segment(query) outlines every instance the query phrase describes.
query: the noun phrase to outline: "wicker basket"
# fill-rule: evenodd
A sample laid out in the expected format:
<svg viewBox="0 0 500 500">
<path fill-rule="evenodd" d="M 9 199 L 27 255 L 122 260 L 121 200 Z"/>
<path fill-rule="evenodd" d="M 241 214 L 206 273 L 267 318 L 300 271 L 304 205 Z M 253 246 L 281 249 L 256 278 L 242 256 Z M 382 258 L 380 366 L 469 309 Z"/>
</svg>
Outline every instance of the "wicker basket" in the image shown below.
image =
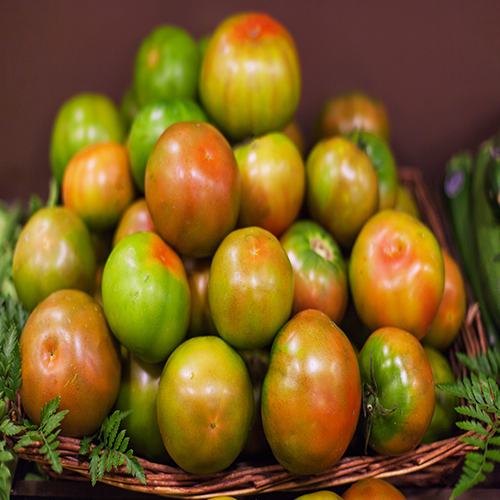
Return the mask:
<svg viewBox="0 0 500 500">
<path fill-rule="evenodd" d="M 294 475 L 275 462 L 263 465 L 239 462 L 222 472 L 205 475 L 188 474 L 179 468 L 139 459 L 148 480 L 145 485 L 127 473 L 124 466 L 105 474 L 102 482 L 126 489 L 169 497 L 198 499 L 224 495 L 238 496 L 253 495 L 275 492 L 299 492 L 331 489 L 370 477 L 384 478 L 401 487 L 447 485 L 466 455 L 473 448 L 461 441 L 462 434 L 427 445 L 420 445 L 417 449 L 398 457 L 392 457 L 376 455 L 345 456 L 330 469 L 322 473 L 309 476 Z M 440 216 L 442 209 L 439 205 L 440 196 L 434 196 L 425 184 L 419 171 L 409 167 L 400 167 L 400 179 L 415 195 L 424 221 L 431 229 L 442 246 L 457 258 L 448 229 Z M 488 347 L 477 307 L 468 288 L 469 302 L 467 315 L 458 337 L 448 352 L 450 362 L 456 375 L 461 378 L 467 371 L 458 361 L 455 354 L 458 351 L 475 355 Z M 88 457 L 79 455 L 79 439 L 61 437 L 59 448 L 64 473 L 55 476 L 66 479 L 90 481 Z M 54 475 L 45 459 L 39 453 L 41 443 L 37 443 L 20 449 L 16 452 L 20 458 L 41 463 L 48 472 Z M 7 438 L 10 445 L 14 445 L 17 438 Z"/>
</svg>

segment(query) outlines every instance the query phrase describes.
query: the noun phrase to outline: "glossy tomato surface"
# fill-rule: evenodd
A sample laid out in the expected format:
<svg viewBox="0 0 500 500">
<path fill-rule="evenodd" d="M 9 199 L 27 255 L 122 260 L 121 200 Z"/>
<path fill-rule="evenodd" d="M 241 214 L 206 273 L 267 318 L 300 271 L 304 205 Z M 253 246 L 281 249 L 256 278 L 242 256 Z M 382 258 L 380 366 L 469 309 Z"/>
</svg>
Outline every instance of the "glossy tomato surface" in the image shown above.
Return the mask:
<svg viewBox="0 0 500 500">
<path fill-rule="evenodd" d="M 112 243 L 113 247 L 117 245 L 124 237 L 139 231 L 149 231 L 156 232 L 156 229 L 152 220 L 145 198 L 138 198 L 127 207 L 122 214 L 113 234 Z"/>
<path fill-rule="evenodd" d="M 57 181 L 61 185 L 66 165 L 75 153 L 87 146 L 94 143 L 104 141 L 115 141 L 121 143 L 126 139 L 126 123 L 114 102 L 104 95 L 97 93 L 83 93 L 73 96 L 64 102 L 58 112 L 53 125 L 50 147 L 50 157 L 52 173 Z"/>
<path fill-rule="evenodd" d="M 212 255 L 224 237 L 235 228 L 241 201 L 241 177 L 233 151 L 224 136 L 213 126 L 204 122 L 179 122 L 170 126 L 159 138 L 150 154 L 146 169 L 145 188 L 145 196 L 153 221 L 158 232 L 164 240 L 181 254 L 193 257 L 207 257 Z"/>
<path fill-rule="evenodd" d="M 429 329 L 422 340 L 423 343 L 434 347 L 441 350 L 445 350 L 450 346 L 457 336 L 465 318 L 467 306 L 467 302 L 465 286 L 461 271 L 457 263 L 447 250 L 442 249 L 445 269 L 445 280 L 443 296 L 436 314 Z"/>
<path fill-rule="evenodd" d="M 131 173 L 128 154 L 125 146 L 116 142 L 109 141 L 93 144 L 88 146 L 74 155 L 67 165 L 63 178 L 62 187 L 62 197 L 64 205 L 78 213 L 92 231 L 102 231 L 114 229 L 124 211 L 135 197 L 135 188 Z"/>
<path fill-rule="evenodd" d="M 50 295 L 54 291 L 66 288 L 74 288 L 92 294 L 94 290 L 96 270 L 96 256 L 91 234 L 82 219 L 73 211 L 65 207 L 58 206 L 42 208 L 33 214 L 22 229 L 14 251 L 12 272 L 14 284 L 19 298 L 28 310 L 32 310 L 38 303 Z"/>
<path fill-rule="evenodd" d="M 171 98 L 153 102 L 140 109 L 132 123 L 128 137 L 126 146 L 129 153 L 132 173 L 137 186 L 140 192 L 144 193 L 145 187 L 144 188 L 146 167 L 149 155 L 154 145 L 162 133 L 172 124 L 181 121 L 208 121 L 207 116 L 200 106 L 192 99 Z"/>
<path fill-rule="evenodd" d="M 190 291 L 185 270 L 180 257 L 155 232 L 141 231 L 129 235 L 122 239 L 112 251 L 105 265 L 102 280 L 102 298 L 104 310 L 111 329 L 120 342 L 129 350 L 143 360 L 151 363 L 164 362 L 170 354 L 184 339 L 188 328 L 190 305 Z"/>
<path fill-rule="evenodd" d="M 326 228 L 343 248 L 350 249 L 358 233 L 363 225 L 378 209 L 378 178 L 376 170 L 368 155 L 353 142 L 343 137 L 335 137 L 317 142 L 306 159 L 306 192 L 307 206 L 311 218 Z"/>
<path fill-rule="evenodd" d="M 402 329 L 393 327 L 384 327 L 374 331 L 366 341 L 359 354 L 359 365 L 364 389 L 363 404 L 366 411 L 363 424 L 366 438 L 369 446 L 378 453 L 393 456 L 399 456 L 414 449 L 421 441 L 431 421 L 435 404 L 435 383 L 431 367 L 424 350 L 421 344 L 414 335 Z"/>
<path fill-rule="evenodd" d="M 254 400 L 252 386 L 245 363 L 238 353 L 219 337 L 211 336 L 189 338 L 177 348 L 168 359 L 160 379 L 157 408 L 160 431 L 168 453 L 181 468 L 192 473 L 213 473 L 227 468 L 236 458 L 243 448 L 251 424 Z"/>
<path fill-rule="evenodd" d="M 292 316 L 304 309 L 319 309 L 329 316 L 335 323 L 340 324 L 346 310 L 349 296 L 347 274 L 347 264 L 339 246 L 332 236 L 325 229 L 315 222 L 310 220 L 300 220 L 291 225 L 280 238 L 280 242 L 287 253 L 294 271 L 294 296 L 292 310 Z"/>
<path fill-rule="evenodd" d="M 317 310 L 310 309 L 298 313 L 279 331 L 272 345 L 269 366 L 262 389 L 262 420 L 265 434 L 276 459 L 290 472 L 298 474 L 313 474 L 322 472 L 333 466 L 344 454 L 355 432 L 361 406 L 361 381 L 356 355 L 347 337 L 325 314 Z"/>
<path fill-rule="evenodd" d="M 421 340 L 429 328 L 439 307 L 444 289 L 444 263 L 440 245 L 431 230 L 420 221 L 403 212 L 392 210 L 384 210 L 371 217 L 362 228 L 353 246 L 348 265 L 349 286 L 356 310 L 360 318 L 372 331 L 382 326 L 394 326 L 407 330 L 414 335 Z"/>
<path fill-rule="evenodd" d="M 278 132 L 272 132 L 256 138 L 234 148 L 235 155 L 241 175 L 242 185 L 241 205 L 237 223 L 237 227 L 258 226 L 264 228 L 279 237 L 296 219 L 302 207 L 305 191 L 305 166 L 301 155 L 294 143 L 285 134 Z"/>
<path fill-rule="evenodd" d="M 234 230 L 222 241 L 212 260 L 208 290 L 209 304 L 213 320 L 219 335 L 235 348 L 259 348 L 271 344 L 275 335 L 289 318 L 293 302 L 294 286 L 293 270 L 288 256 L 276 237 L 267 230 L 255 226 Z"/>
<path fill-rule="evenodd" d="M 202 104 L 221 131 L 231 139 L 237 140 L 254 135 L 261 135 L 269 132 L 282 130 L 293 118 L 299 102 L 301 91 L 301 72 L 298 54 L 293 38 L 286 28 L 267 14 L 255 12 L 236 13 L 226 18 L 216 28 L 207 45 L 201 68 L 199 87 L 199 93 Z"/>
<path fill-rule="evenodd" d="M 368 478 L 359 480 L 353 484 L 343 493 L 342 498 L 344 500 L 406 500 L 406 497 L 395 486 L 383 479 L 370 477 Z"/>
<path fill-rule="evenodd" d="M 119 346 L 108 327 L 102 308 L 94 299 L 84 292 L 77 290 L 59 290 L 48 297 L 37 306 L 29 317 L 20 337 L 20 343 L 22 378 L 21 395 L 23 407 L 30 419 L 36 423 L 40 423 L 40 412 L 46 403 L 60 395 L 59 410 L 68 410 L 61 424 L 61 435 L 76 437 L 90 436 L 98 429 L 111 410 L 118 395 L 121 373 L 121 360 Z"/>
</svg>

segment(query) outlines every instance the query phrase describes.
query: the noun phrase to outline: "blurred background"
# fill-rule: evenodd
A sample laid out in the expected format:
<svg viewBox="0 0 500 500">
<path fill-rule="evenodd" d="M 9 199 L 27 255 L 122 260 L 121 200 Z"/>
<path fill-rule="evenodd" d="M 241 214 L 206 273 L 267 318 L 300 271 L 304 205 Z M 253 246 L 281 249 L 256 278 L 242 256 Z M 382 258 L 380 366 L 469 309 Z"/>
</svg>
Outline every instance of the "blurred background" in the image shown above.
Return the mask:
<svg viewBox="0 0 500 500">
<path fill-rule="evenodd" d="M 303 84 L 301 100 L 296 118 L 303 132 L 307 147 L 311 147 L 313 123 L 326 98 L 347 90 L 361 90 L 380 98 L 388 110 L 391 127 L 391 144 L 398 164 L 420 167 L 429 183 L 441 183 L 446 161 L 453 153 L 466 148 L 472 149 L 500 128 L 500 2 L 496 0 L 425 0 L 403 2 L 399 0 L 311 0 L 307 2 L 274 0 L 104 0 L 0 0 L 0 199 L 27 198 L 32 192 L 46 198 L 51 174 L 49 159 L 50 135 L 55 116 L 64 101 L 80 92 L 102 92 L 119 105 L 131 83 L 135 56 L 142 40 L 155 28 L 163 24 L 179 25 L 197 39 L 207 35 L 227 16 L 240 11 L 257 10 L 269 13 L 284 25 L 294 37 L 301 60 Z"/>
</svg>

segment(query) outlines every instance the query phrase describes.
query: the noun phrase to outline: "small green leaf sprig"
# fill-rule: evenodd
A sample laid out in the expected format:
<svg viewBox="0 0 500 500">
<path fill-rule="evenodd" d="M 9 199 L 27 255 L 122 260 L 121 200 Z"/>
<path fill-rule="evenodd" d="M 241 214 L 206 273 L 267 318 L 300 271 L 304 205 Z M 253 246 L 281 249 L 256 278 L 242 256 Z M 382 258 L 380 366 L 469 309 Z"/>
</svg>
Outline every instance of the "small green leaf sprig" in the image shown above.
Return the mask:
<svg viewBox="0 0 500 500">
<path fill-rule="evenodd" d="M 477 448 L 477 451 L 471 451 L 466 455 L 461 474 L 452 492 L 451 500 L 485 480 L 485 474 L 492 472 L 496 463 L 500 463 L 500 393 L 498 382 L 500 371 L 500 350 L 491 347 L 486 353 L 482 352 L 475 357 L 458 352 L 457 357 L 470 372 L 470 376 L 466 376 L 451 383 L 437 384 L 440 388 L 466 401 L 466 404 L 456 407 L 457 412 L 467 418 L 456 423 L 459 428 L 465 431 L 471 431 L 474 435 L 465 435 L 461 437 L 462 441 Z"/>
</svg>

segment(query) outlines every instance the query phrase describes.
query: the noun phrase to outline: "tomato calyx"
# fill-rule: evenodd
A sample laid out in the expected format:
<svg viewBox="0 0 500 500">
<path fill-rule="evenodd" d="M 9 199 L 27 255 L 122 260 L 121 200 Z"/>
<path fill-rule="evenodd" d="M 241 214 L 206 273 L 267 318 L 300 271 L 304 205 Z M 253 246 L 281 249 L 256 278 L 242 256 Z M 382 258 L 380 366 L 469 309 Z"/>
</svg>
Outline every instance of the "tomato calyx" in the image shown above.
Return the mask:
<svg viewBox="0 0 500 500">
<path fill-rule="evenodd" d="M 363 413 L 365 422 L 364 434 L 365 432 L 365 455 L 367 451 L 372 428 L 377 417 L 384 417 L 395 411 L 398 407 L 397 403 L 390 409 L 383 407 L 378 396 L 376 380 L 375 379 L 373 369 L 373 349 L 370 353 L 370 382 L 363 381 L 362 401 Z"/>
</svg>

